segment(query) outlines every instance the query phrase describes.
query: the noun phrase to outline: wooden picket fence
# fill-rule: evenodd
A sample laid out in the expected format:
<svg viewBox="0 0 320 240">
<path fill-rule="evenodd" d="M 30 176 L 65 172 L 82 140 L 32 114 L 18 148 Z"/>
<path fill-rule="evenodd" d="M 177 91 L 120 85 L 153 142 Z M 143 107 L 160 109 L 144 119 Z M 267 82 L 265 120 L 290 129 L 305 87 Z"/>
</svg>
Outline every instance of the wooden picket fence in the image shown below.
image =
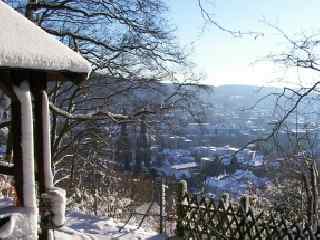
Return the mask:
<svg viewBox="0 0 320 240">
<path fill-rule="evenodd" d="M 290 222 L 278 215 L 270 213 L 270 210 L 266 211 L 260 211 L 249 206 L 249 197 L 242 197 L 238 203 L 234 204 L 229 203 L 228 195 L 224 195 L 218 202 L 212 200 L 204 197 L 200 198 L 187 192 L 187 187 L 186 182 L 181 181 L 178 186 L 177 197 L 177 236 L 182 239 L 195 240 L 273 240 L 313 240 L 320 239 L 320 227 L 311 228 L 305 224 Z"/>
</svg>

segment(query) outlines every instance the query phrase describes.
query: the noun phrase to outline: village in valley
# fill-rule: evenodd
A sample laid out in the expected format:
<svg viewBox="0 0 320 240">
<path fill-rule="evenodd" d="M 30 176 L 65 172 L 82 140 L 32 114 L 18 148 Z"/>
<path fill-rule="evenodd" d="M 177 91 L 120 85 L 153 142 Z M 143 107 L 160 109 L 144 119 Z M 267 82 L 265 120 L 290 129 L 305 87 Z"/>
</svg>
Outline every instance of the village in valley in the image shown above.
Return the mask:
<svg viewBox="0 0 320 240">
<path fill-rule="evenodd" d="M 287 0 L 281 3 L 271 0 L 269 4 L 196 0 L 183 1 L 149 0 L 0 0 L 0 240 L 134 240 L 262 240 L 319 239 L 320 229 L 319 165 L 320 161 L 319 53 L 320 41 L 316 29 L 310 33 L 318 16 L 319 2 L 312 1 L 308 4 L 298 0 L 293 4 Z M 252 20 L 265 15 L 277 18 L 277 23 Z M 302 20 L 293 27 L 296 15 Z M 280 15 L 285 29 L 280 28 Z M 302 6 L 307 14 L 300 13 Z"/>
</svg>

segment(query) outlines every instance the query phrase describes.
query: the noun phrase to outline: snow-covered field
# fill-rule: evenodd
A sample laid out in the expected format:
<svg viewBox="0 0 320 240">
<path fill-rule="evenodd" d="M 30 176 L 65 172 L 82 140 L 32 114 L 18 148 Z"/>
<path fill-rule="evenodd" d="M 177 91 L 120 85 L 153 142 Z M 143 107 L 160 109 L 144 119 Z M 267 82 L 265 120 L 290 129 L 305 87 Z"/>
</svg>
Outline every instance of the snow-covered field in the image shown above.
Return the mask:
<svg viewBox="0 0 320 240">
<path fill-rule="evenodd" d="M 72 213 L 67 215 L 66 220 L 67 221 L 65 226 L 58 230 L 54 231 L 55 240 L 110 240 L 108 239 L 131 240 L 145 239 L 152 240 L 162 240 L 166 239 L 165 236 L 158 235 L 157 233 L 149 230 L 137 229 L 137 226 L 129 225 L 124 228 L 120 233 L 119 229 L 123 224 L 116 222 L 112 218 L 90 216 L 78 213 Z"/>
</svg>

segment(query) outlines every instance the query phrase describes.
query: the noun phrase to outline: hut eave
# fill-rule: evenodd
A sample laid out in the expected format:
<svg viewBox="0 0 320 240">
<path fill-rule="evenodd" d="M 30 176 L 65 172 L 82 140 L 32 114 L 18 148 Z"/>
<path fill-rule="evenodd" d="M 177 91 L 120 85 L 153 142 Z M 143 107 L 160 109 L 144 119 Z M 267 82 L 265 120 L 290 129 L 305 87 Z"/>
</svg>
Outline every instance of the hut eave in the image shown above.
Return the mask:
<svg viewBox="0 0 320 240">
<path fill-rule="evenodd" d="M 70 73 L 84 75 L 84 74 L 88 75 L 91 70 L 91 66 L 89 62 L 82 57 L 79 53 L 75 52 L 60 42 L 53 36 L 47 33 L 38 26 L 33 23 L 2 1 L 0 1 L 0 27 L 2 34 L 0 34 L 0 68 L 17 69 L 24 69 L 57 72 Z"/>
</svg>

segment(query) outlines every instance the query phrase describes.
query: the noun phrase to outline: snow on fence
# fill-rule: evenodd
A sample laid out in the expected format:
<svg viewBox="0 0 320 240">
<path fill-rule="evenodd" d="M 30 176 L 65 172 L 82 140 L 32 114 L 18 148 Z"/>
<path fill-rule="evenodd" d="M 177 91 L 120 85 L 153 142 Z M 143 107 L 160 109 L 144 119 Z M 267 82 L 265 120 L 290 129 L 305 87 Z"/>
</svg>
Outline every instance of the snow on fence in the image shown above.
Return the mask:
<svg viewBox="0 0 320 240">
<path fill-rule="evenodd" d="M 187 185 L 185 181 L 181 181 L 178 186 L 177 197 L 177 236 L 183 239 L 196 240 L 203 239 L 214 240 L 212 239 L 241 240 L 249 240 L 253 239 L 266 240 L 270 239 L 281 240 L 297 239 L 301 240 L 308 239 L 320 239 L 320 226 L 313 228 L 304 223 L 298 222 L 293 222 L 273 213 L 269 210 L 265 211 L 260 211 L 250 206 L 248 196 L 242 197 L 238 203 L 231 204 L 226 193 L 217 203 L 212 199 L 193 195 L 187 192 Z"/>
</svg>

